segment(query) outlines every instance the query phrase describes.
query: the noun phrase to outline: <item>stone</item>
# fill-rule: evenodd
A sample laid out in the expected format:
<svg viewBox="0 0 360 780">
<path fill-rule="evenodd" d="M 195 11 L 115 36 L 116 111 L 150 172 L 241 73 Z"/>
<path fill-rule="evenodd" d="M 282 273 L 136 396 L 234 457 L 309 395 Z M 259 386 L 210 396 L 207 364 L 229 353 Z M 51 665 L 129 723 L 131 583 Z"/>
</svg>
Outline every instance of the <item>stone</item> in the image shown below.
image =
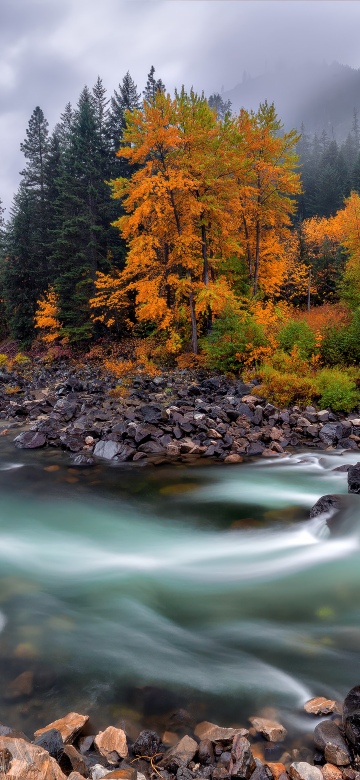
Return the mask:
<svg viewBox="0 0 360 780">
<path fill-rule="evenodd" d="M 12 700 L 20 698 L 27 696 L 30 696 L 33 691 L 33 685 L 34 675 L 32 671 L 24 671 L 9 684 L 6 690 L 4 698 L 8 700 Z"/>
<path fill-rule="evenodd" d="M 348 492 L 358 494 L 360 493 L 360 463 L 350 466 L 348 470 Z"/>
<path fill-rule="evenodd" d="M 286 772 L 286 770 L 285 765 L 281 762 L 268 762 L 267 761 L 266 766 L 270 771 L 273 780 L 279 780 L 280 776 L 284 773 Z"/>
<path fill-rule="evenodd" d="M 321 770 L 324 780 L 342 780 L 342 774 L 341 770 L 337 767 L 330 763 L 326 763 L 325 765 L 321 767 Z"/>
<path fill-rule="evenodd" d="M 255 757 L 256 768 L 255 769 L 251 776 L 251 780 L 269 780 L 267 772 L 265 767 L 261 760 Z"/>
<path fill-rule="evenodd" d="M 314 766 L 306 762 L 293 762 L 289 768 L 289 773 L 291 780 L 323 780 L 322 772 L 321 772 L 320 768 Z"/>
<path fill-rule="evenodd" d="M 91 780 L 100 780 L 108 775 L 113 770 L 106 769 L 103 765 L 99 764 L 94 764 L 90 770 L 90 776 Z"/>
<path fill-rule="evenodd" d="M 72 771 L 68 777 L 67 780 L 83 780 L 83 775 L 76 771 Z"/>
<path fill-rule="evenodd" d="M 325 445 L 329 446 L 335 444 L 338 440 L 342 438 L 343 434 L 343 428 L 341 423 L 326 423 L 322 428 L 319 433 L 319 438 Z"/>
<path fill-rule="evenodd" d="M 158 752 L 159 746 L 161 741 L 159 735 L 155 731 L 147 730 L 141 731 L 133 745 L 133 752 L 135 756 L 154 756 Z"/>
<path fill-rule="evenodd" d="M 343 725 L 346 737 L 350 742 L 353 745 L 359 750 L 360 746 L 360 686 L 355 686 L 350 690 L 345 698 L 343 708 Z"/>
<path fill-rule="evenodd" d="M 96 462 L 93 457 L 81 453 L 72 458 L 71 461 L 72 465 L 78 467 L 84 467 L 86 468 L 94 466 Z"/>
<path fill-rule="evenodd" d="M 265 448 L 265 445 L 260 441 L 256 441 L 250 443 L 246 450 L 246 454 L 254 456 L 255 455 L 261 455 Z"/>
<path fill-rule="evenodd" d="M 249 732 L 246 728 L 227 728 L 221 727 L 213 723 L 204 720 L 195 726 L 194 733 L 200 740 L 209 740 L 213 743 L 231 741 L 237 735 L 244 737 L 248 736 Z"/>
<path fill-rule="evenodd" d="M 66 777 L 58 765 L 54 758 L 50 757 L 48 752 L 41 747 L 30 743 L 22 739 L 13 738 L 9 736 L 0 736 L 0 755 L 6 755 L 9 768 L 8 776 L 13 780 L 66 780 Z"/>
<path fill-rule="evenodd" d="M 72 745 L 69 744 L 64 746 L 64 749 L 62 757 L 60 761 L 60 765 L 66 773 L 66 766 L 65 761 L 67 758 L 67 763 L 70 764 L 72 771 L 78 772 L 81 775 L 86 778 L 88 777 L 88 769 L 83 757 L 79 751 Z"/>
<path fill-rule="evenodd" d="M 322 514 L 325 514 L 337 512 L 341 507 L 341 501 L 340 497 L 336 495 L 329 494 L 321 497 L 318 500 L 310 510 L 310 519 L 318 516 Z"/>
<path fill-rule="evenodd" d="M 85 716 L 74 712 L 71 712 L 62 718 L 52 722 L 45 727 L 37 730 L 34 735 L 35 739 L 51 729 L 57 729 L 60 733 L 64 744 L 71 743 L 78 734 L 89 719 L 89 716 Z"/>
<path fill-rule="evenodd" d="M 212 742 L 210 739 L 202 739 L 199 744 L 198 751 L 198 758 L 200 763 L 204 765 L 209 765 L 214 763 L 214 752 Z"/>
<path fill-rule="evenodd" d="M 110 726 L 106 729 L 98 733 L 95 738 L 94 741 L 95 746 L 100 753 L 100 754 L 104 756 L 109 764 L 117 764 L 120 758 L 127 758 L 128 754 L 128 750 L 126 736 L 125 732 L 121 729 Z"/>
<path fill-rule="evenodd" d="M 351 758 L 348 747 L 336 723 L 333 721 L 322 721 L 315 727 L 314 734 L 314 742 L 316 747 L 324 753 L 326 761 L 337 766 L 345 766 L 351 764 Z"/>
<path fill-rule="evenodd" d="M 306 702 L 304 705 L 304 709 L 307 713 L 315 715 L 326 715 L 337 711 L 337 705 L 335 700 L 330 700 L 323 697 L 314 697 Z"/>
<path fill-rule="evenodd" d="M 198 748 L 197 742 L 186 734 L 177 744 L 169 749 L 165 754 L 163 758 L 160 762 L 160 765 L 167 769 L 167 768 L 178 767 L 185 764 L 186 765 L 193 760 Z"/>
<path fill-rule="evenodd" d="M 82 755 L 87 753 L 91 748 L 93 744 L 94 740 L 94 735 L 90 735 L 83 737 L 79 738 L 78 742 L 78 746 L 79 750 Z"/>
<path fill-rule="evenodd" d="M 159 422 L 162 418 L 162 411 L 160 406 L 148 404 L 140 407 L 138 411 L 147 423 L 155 423 Z"/>
<path fill-rule="evenodd" d="M 224 463 L 239 463 L 243 461 L 243 457 L 236 453 L 232 453 L 228 455 L 227 455 L 225 459 L 224 458 Z"/>
<path fill-rule="evenodd" d="M 93 452 L 94 456 L 108 460 L 111 460 L 121 453 L 124 445 L 121 443 L 112 441 L 100 440 L 95 446 Z"/>
<path fill-rule="evenodd" d="M 256 768 L 255 760 L 251 752 L 251 747 L 249 741 L 244 737 L 238 734 L 234 736 L 231 752 L 231 759 L 229 767 L 230 776 L 242 778 L 248 780 Z"/>
<path fill-rule="evenodd" d="M 50 755 L 58 761 L 62 754 L 64 749 L 64 744 L 60 732 L 56 729 L 52 728 L 37 737 L 34 744 L 39 746 L 46 750 Z"/>
<path fill-rule="evenodd" d="M 111 771 L 106 776 L 108 780 L 137 780 L 138 774 L 136 769 L 132 768 L 125 768 L 123 769 L 116 769 Z"/>
<path fill-rule="evenodd" d="M 17 448 L 24 449 L 32 449 L 39 448 L 45 446 L 46 442 L 46 436 L 42 433 L 31 431 L 27 431 L 20 434 L 14 439 L 14 443 Z"/>
<path fill-rule="evenodd" d="M 283 741 L 287 733 L 287 731 L 282 725 L 275 721 L 270 720 L 265 718 L 257 717 L 248 718 L 257 732 L 262 734 L 268 741 L 273 742 L 279 742 Z"/>
</svg>

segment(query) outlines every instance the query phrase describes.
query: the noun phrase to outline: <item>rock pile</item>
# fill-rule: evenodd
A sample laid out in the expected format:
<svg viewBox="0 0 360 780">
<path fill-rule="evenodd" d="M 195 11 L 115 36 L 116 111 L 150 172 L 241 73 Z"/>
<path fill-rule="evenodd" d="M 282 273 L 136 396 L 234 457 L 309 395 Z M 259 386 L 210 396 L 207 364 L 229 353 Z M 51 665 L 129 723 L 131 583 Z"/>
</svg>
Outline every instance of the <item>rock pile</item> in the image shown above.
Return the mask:
<svg viewBox="0 0 360 780">
<path fill-rule="evenodd" d="M 256 394 L 256 385 L 234 382 L 222 377 L 194 376 L 182 371 L 169 372 L 157 377 L 135 379 L 125 399 L 113 396 L 115 382 L 111 378 L 103 379 L 89 372 L 86 379 L 73 375 L 65 369 L 61 372 L 44 372 L 17 395 L 7 395 L 4 378 L 0 374 L 0 419 L 4 420 L 5 429 L 14 423 L 25 428 L 14 440 L 18 448 L 60 447 L 72 454 L 75 465 L 91 465 L 97 458 L 117 462 L 160 461 L 172 459 L 214 458 L 229 463 L 240 462 L 244 456 L 277 457 L 299 445 L 324 449 L 358 450 L 360 442 L 360 418 L 355 414 L 341 417 L 328 410 L 316 411 L 315 407 L 279 409 Z"/>
<path fill-rule="evenodd" d="M 71 713 L 37 731 L 32 742 L 23 734 L 0 724 L 0 776 L 10 780 L 77 780 L 89 779 L 126 780 L 270 780 L 360 780 L 360 685 L 349 691 L 342 708 L 337 702 L 319 697 L 306 703 L 304 709 L 310 716 L 324 717 L 315 727 L 312 746 L 301 746 L 297 740 L 294 747 L 284 741 L 288 736 L 285 728 L 276 721 L 259 716 L 249 718 L 252 727 L 225 728 L 203 720 L 179 738 L 179 733 L 167 731 L 162 738 L 154 731 L 143 730 L 133 742 L 121 727 L 110 726 L 96 735 L 89 734 L 90 725 L 87 716 Z"/>
</svg>

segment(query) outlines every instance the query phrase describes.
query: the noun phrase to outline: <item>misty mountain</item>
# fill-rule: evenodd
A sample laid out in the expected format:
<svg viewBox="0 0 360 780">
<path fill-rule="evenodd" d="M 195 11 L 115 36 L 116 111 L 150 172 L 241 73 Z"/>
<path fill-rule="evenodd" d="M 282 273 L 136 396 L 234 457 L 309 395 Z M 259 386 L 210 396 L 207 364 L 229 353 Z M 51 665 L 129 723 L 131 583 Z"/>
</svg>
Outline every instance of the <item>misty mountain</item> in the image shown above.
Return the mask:
<svg viewBox="0 0 360 780">
<path fill-rule="evenodd" d="M 231 90 L 224 92 L 221 98 L 231 100 L 233 110 L 237 110 L 241 107 L 257 110 L 260 102 L 274 102 L 278 114 L 287 129 L 294 127 L 300 130 L 302 122 L 308 134 L 320 133 L 325 129 L 329 136 L 333 136 L 340 142 L 345 139 L 352 126 L 354 109 L 360 114 L 360 71 L 333 61 L 331 65 L 324 63 L 309 63 L 291 67 L 279 63 L 276 68 L 257 77 L 252 77 L 245 72 L 241 83 Z"/>
</svg>

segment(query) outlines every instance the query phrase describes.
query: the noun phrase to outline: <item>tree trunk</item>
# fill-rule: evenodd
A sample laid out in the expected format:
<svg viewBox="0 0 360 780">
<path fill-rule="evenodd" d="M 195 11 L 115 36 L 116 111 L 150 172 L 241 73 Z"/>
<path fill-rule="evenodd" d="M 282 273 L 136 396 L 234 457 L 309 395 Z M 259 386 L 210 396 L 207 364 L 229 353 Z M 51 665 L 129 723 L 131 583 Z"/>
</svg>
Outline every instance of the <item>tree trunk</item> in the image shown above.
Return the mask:
<svg viewBox="0 0 360 780">
<path fill-rule="evenodd" d="M 192 343 L 193 351 L 197 356 L 198 352 L 197 326 L 195 308 L 194 298 L 192 290 L 190 288 L 189 294 L 189 298 L 191 321 Z M 191 277 L 189 274 L 189 280 L 191 284 Z"/>
<path fill-rule="evenodd" d="M 309 313 L 311 309 L 311 268 L 309 268 L 308 287 L 307 305 L 307 309 Z"/>
</svg>

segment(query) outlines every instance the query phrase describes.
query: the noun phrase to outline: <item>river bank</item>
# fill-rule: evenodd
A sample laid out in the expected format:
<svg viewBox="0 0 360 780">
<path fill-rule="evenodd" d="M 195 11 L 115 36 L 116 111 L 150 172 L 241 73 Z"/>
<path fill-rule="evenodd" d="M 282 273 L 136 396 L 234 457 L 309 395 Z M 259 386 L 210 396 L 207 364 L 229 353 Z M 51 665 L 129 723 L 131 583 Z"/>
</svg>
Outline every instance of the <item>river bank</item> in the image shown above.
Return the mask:
<svg viewBox="0 0 360 780">
<path fill-rule="evenodd" d="M 32 741 L 23 733 L 12 729 L 8 726 L 0 725 L 0 777 L 21 780 L 64 780 L 100 779 L 142 780 L 159 778 L 165 780 L 229 780 L 233 778 L 244 780 L 358 780 L 360 737 L 359 721 L 360 713 L 360 686 L 352 688 L 343 702 L 317 697 L 305 702 L 304 710 L 308 719 L 308 734 L 289 737 L 287 730 L 276 717 L 276 709 L 270 708 L 249 718 L 248 723 L 224 727 L 208 721 L 199 721 L 188 711 L 182 709 L 172 712 L 163 733 L 148 729 L 139 732 L 130 720 L 109 726 L 102 731 L 94 732 L 88 715 L 72 712 L 36 730 Z M 22 674 L 13 685 L 26 694 L 29 681 Z"/>
<path fill-rule="evenodd" d="M 90 466 L 100 459 L 121 463 L 158 464 L 177 461 L 190 462 L 205 458 L 227 463 L 237 463 L 248 457 L 276 458 L 302 447 L 327 450 L 337 449 L 358 451 L 360 444 L 360 414 L 357 410 L 348 415 L 333 412 L 329 409 L 318 410 L 311 406 L 301 409 L 297 405 L 286 409 L 277 408 L 259 395 L 256 384 L 230 380 L 222 376 L 209 376 L 201 372 L 196 375 L 188 371 L 165 372 L 155 377 L 139 376 L 124 390 L 111 375 L 104 377 L 101 371 L 89 366 L 77 371 L 67 364 L 36 369 L 30 374 L 0 372 L 0 409 L 1 433 L 12 435 L 12 429 L 21 426 L 24 430 L 14 438 L 15 447 L 29 449 L 45 447 L 60 448 L 68 452 L 75 465 Z"/>
</svg>

